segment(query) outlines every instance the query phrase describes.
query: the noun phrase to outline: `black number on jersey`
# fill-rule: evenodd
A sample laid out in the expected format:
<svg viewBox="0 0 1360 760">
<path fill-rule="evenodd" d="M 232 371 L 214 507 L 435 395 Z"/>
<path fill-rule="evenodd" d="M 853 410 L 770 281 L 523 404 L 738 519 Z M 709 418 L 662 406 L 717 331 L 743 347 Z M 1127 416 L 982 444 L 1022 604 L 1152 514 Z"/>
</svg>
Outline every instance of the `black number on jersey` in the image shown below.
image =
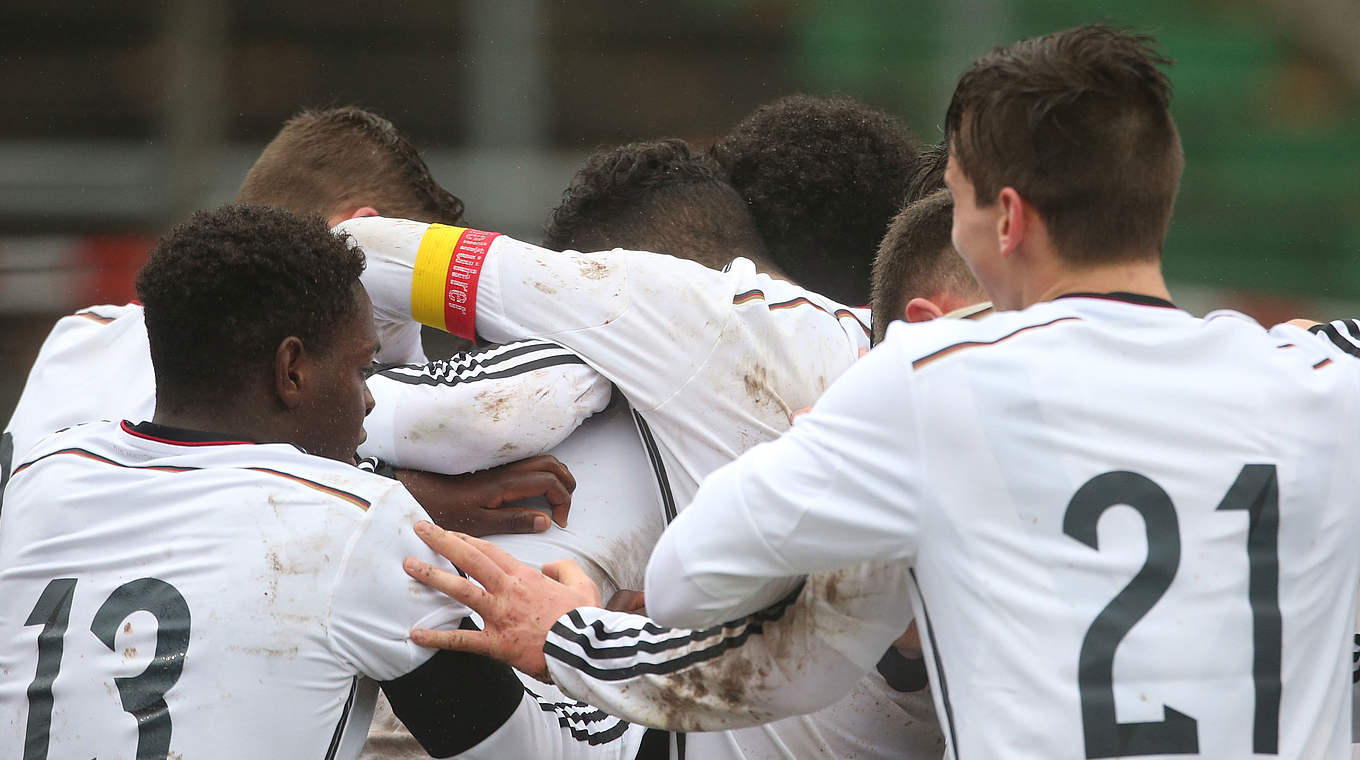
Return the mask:
<svg viewBox="0 0 1360 760">
<path fill-rule="evenodd" d="M 1174 507 L 1166 491 L 1146 477 L 1133 472 L 1115 471 L 1096 476 L 1081 487 L 1069 502 L 1064 518 L 1064 533 L 1098 551 L 1097 523 L 1106 510 L 1120 504 L 1136 509 L 1145 523 L 1148 551 L 1143 567 L 1098 615 L 1088 629 L 1080 651 L 1078 681 L 1087 758 L 1166 754 L 1198 754 L 1197 721 L 1163 704 L 1163 721 L 1122 724 L 1116 721 L 1113 692 L 1113 661 L 1116 648 L 1137 622 L 1148 613 L 1173 582 L 1180 560 L 1180 532 Z M 1253 619 L 1255 705 L 1253 751 L 1258 754 L 1278 754 L 1282 623 L 1278 600 L 1278 489 L 1275 465 L 1245 465 L 1219 505 L 1216 511 L 1248 511 L 1249 602 Z"/>
<path fill-rule="evenodd" d="M 169 751 L 172 723 L 164 696 L 180 677 L 187 652 L 190 628 L 190 611 L 182 595 L 170 584 L 156 578 L 142 578 L 122 585 L 107 598 L 95 614 L 90 631 L 113 652 L 118 629 L 125 619 L 137 611 L 149 611 L 157 620 L 156 648 L 151 664 L 138 676 L 114 678 L 124 710 L 136 717 L 138 729 L 137 760 L 166 757 Z M 52 687 L 61 665 L 64 640 L 77 579 L 53 579 L 44 589 L 25 626 L 43 625 L 38 638 L 39 654 L 35 677 L 28 689 L 29 713 L 26 731 L 24 760 L 47 760 L 53 704 Z"/>
</svg>

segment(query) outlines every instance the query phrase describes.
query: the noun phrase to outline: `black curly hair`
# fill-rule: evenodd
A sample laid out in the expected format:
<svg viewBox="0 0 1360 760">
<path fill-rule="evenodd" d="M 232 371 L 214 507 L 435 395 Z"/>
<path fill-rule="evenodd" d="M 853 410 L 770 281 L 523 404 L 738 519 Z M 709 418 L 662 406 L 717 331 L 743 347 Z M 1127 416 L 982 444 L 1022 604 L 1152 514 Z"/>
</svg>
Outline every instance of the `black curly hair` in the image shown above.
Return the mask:
<svg viewBox="0 0 1360 760">
<path fill-rule="evenodd" d="M 434 181 L 428 167 L 412 144 L 385 118 L 354 105 L 320 110 L 303 110 L 288 120 L 249 170 L 237 194 L 236 202 L 276 206 L 301 214 L 318 214 L 326 218 L 351 206 L 371 205 L 386 216 L 455 225 L 463 219 L 464 202 Z"/>
<path fill-rule="evenodd" d="M 694 152 L 683 139 L 671 138 L 599 149 L 588 158 L 563 195 L 561 203 L 550 213 L 542 245 L 550 249 L 591 251 L 618 248 L 659 252 L 693 260 L 712 268 L 721 268 L 739 255 L 763 262 L 765 249 L 744 202 L 711 156 Z"/>
<path fill-rule="evenodd" d="M 170 230 L 160 240 L 136 280 L 137 295 L 143 304 L 159 404 L 179 405 L 215 402 L 249 385 L 251 377 L 272 364 L 277 347 L 288 335 L 300 338 L 308 349 L 326 353 L 338 329 L 358 313 L 357 285 L 364 266 L 364 254 L 343 235 L 332 234 L 319 217 L 300 217 L 279 208 L 247 205 L 230 205 L 211 211 L 201 211 Z"/>
<path fill-rule="evenodd" d="M 907 127 L 898 119 L 847 97 L 823 98 L 798 93 L 759 107 L 712 147 L 712 153 L 726 171 L 730 182 L 746 200 L 774 264 L 796 279 L 845 304 L 860 305 L 867 303 L 871 262 L 891 219 L 902 207 L 907 184 L 917 166 L 917 150 Z"/>
</svg>

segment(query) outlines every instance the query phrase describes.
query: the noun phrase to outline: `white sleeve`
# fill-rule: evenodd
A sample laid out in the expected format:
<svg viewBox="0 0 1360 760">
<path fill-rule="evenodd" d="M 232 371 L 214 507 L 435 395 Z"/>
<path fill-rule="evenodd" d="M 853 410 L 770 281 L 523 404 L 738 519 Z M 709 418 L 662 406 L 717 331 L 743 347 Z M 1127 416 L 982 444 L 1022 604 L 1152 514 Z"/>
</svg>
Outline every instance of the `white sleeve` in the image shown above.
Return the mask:
<svg viewBox="0 0 1360 760">
<path fill-rule="evenodd" d="M 409 673 L 428 661 L 437 651 L 411 643 L 409 633 L 414 628 L 455 628 L 470 612 L 459 602 L 408 577 L 402 567 L 403 558 L 412 556 L 452 572 L 457 570 L 445 559 L 428 548 L 413 531 L 416 520 L 433 521 L 400 485 L 394 482 L 384 497 L 373 501 L 346 548 L 336 580 L 327 631 L 332 650 L 359 673 L 379 681 L 390 681 Z"/>
<path fill-rule="evenodd" d="M 1342 351 L 1355 357 L 1360 357 L 1360 319 L 1344 319 L 1314 326 L 1308 329 L 1308 331 L 1328 341 Z"/>
<path fill-rule="evenodd" d="M 425 323 L 471 339 L 475 334 L 498 344 L 533 337 L 553 340 L 590 359 L 608 357 L 610 378 L 642 412 L 658 407 L 696 375 L 717 345 L 732 310 L 731 290 L 721 286 L 723 274 L 693 262 L 658 254 L 617 250 L 597 253 L 554 252 L 500 235 L 377 217 L 348 220 L 339 227 L 353 237 L 366 253 L 368 264 L 364 282 L 376 306 L 380 301 Z M 476 233 L 475 245 L 463 238 Z"/>
<path fill-rule="evenodd" d="M 523 341 L 416 365 L 391 367 L 370 376 L 368 384 L 376 405 L 365 421 L 366 441 L 359 447 L 360 456 L 374 456 L 394 466 L 447 474 L 460 474 L 488 468 L 540 454 L 557 445 L 591 415 L 608 405 L 612 385 L 572 352 L 548 341 Z"/>
<path fill-rule="evenodd" d="M 606 713 L 594 706 L 571 699 L 552 686 L 521 676 L 524 686 L 524 697 L 512 716 L 487 738 L 456 757 L 468 760 L 501 760 L 509 758 L 560 758 L 564 760 L 633 760 L 637 755 L 646 728 Z"/>
<path fill-rule="evenodd" d="M 759 445 L 706 478 L 693 502 L 664 531 L 647 568 L 645 588 L 649 613 L 662 624 L 701 628 L 734 619 L 763 608 L 798 575 L 852 566 L 868 560 L 909 560 L 915 556 L 923 496 L 920 449 L 928 434 L 915 426 L 910 369 L 898 344 L 890 340 L 853 365 L 789 431 L 775 441 Z"/>
<path fill-rule="evenodd" d="M 552 678 L 565 693 L 634 722 L 672 730 L 709 731 L 747 727 L 790 716 L 816 711 L 839 700 L 875 665 L 892 641 L 902 634 L 912 618 L 904 563 L 869 563 L 852 568 L 813 575 L 799 592 L 753 615 L 704 630 L 665 628 L 645 617 L 591 608 L 576 609 L 559 619 L 550 632 L 544 650 Z"/>
</svg>

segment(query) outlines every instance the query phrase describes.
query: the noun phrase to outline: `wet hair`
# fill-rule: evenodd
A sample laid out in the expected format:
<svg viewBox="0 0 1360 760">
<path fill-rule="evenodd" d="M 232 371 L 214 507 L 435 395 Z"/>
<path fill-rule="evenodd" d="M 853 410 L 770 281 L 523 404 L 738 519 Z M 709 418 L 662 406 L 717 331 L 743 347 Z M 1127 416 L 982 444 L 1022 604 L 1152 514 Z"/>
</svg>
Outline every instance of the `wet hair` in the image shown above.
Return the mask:
<svg viewBox="0 0 1360 760">
<path fill-rule="evenodd" d="M 591 251 L 621 248 L 658 252 L 692 260 L 718 270 L 740 255 L 762 263 L 766 252 L 743 200 L 727 181 L 721 169 L 710 156 L 694 152 L 684 140 L 671 138 L 599 149 L 588 158 L 564 193 L 561 202 L 550 214 L 542 244 L 550 249 Z"/>
<path fill-rule="evenodd" d="M 236 202 L 276 206 L 300 214 L 316 214 L 326 217 L 362 206 L 372 206 L 385 216 L 456 225 L 462 218 L 465 206 L 461 200 L 435 182 L 425 162 L 409 141 L 385 118 L 355 106 L 319 110 L 305 110 L 288 119 L 248 172 L 237 195 Z"/>
<path fill-rule="evenodd" d="M 980 58 L 960 79 L 946 114 L 946 137 L 958 166 L 975 187 L 975 201 L 983 207 L 995 203 L 1002 187 L 1010 186 L 1034 206 L 1045 223 L 1061 257 L 1076 264 L 1119 262 L 1160 254 L 1184 162 L 1179 135 L 1169 111 L 1171 84 L 1159 67 L 1173 63 L 1156 51 L 1154 39 L 1099 25 L 1079 27 L 998 48 Z"/>
<path fill-rule="evenodd" d="M 951 240 L 953 201 L 948 190 L 940 190 L 905 207 L 894 219 L 881 244 L 873 266 L 872 289 L 872 341 L 875 345 L 882 340 L 890 322 L 902 318 L 907 303 L 914 297 L 933 297 L 943 293 L 972 296 L 979 302 L 986 300 L 986 294 L 965 262 L 954 249 Z"/>
<path fill-rule="evenodd" d="M 318 216 L 300 217 L 279 208 L 245 205 L 230 205 L 211 211 L 201 211 L 170 230 L 159 241 L 136 279 L 137 294 L 143 305 L 159 405 L 212 404 L 252 384 L 252 379 L 272 366 L 278 346 L 286 337 L 297 336 L 308 350 L 324 354 L 341 328 L 358 315 L 357 287 L 364 264 L 363 254 L 342 235 L 332 234 Z"/>
<path fill-rule="evenodd" d="M 872 258 L 890 221 L 902 206 L 907 184 L 917 166 L 916 147 L 905 124 L 894 117 L 847 97 L 828 98 L 797 94 L 760 106 L 711 149 L 732 183 L 746 200 L 774 264 L 797 280 L 838 301 L 854 305 L 866 302 Z"/>
</svg>

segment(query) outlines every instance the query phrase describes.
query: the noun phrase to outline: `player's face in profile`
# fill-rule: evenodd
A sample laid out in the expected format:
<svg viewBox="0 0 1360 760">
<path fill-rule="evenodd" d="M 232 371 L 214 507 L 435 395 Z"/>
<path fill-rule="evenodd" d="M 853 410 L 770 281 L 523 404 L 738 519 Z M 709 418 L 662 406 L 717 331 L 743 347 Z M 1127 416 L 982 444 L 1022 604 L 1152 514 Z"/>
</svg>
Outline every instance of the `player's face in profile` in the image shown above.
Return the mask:
<svg viewBox="0 0 1360 760">
<path fill-rule="evenodd" d="M 371 301 L 362 286 L 356 284 L 357 309 L 345 325 L 339 326 L 328 353 L 315 359 L 316 385 L 305 415 L 306 440 L 300 444 L 313 454 L 347 462 L 354 461 L 356 447 L 364 440 L 363 419 L 373 408 L 374 400 L 366 385 L 366 377 L 379 344 L 373 324 Z"/>
<path fill-rule="evenodd" d="M 952 196 L 954 205 L 951 238 L 954 248 L 965 261 L 979 281 L 990 292 L 995 292 L 990 285 L 988 276 L 994 262 L 1000 259 L 998 232 L 997 204 L 993 202 L 990 206 L 982 207 L 977 204 L 974 185 L 964 174 L 951 150 L 945 174 L 945 182 Z"/>
</svg>

